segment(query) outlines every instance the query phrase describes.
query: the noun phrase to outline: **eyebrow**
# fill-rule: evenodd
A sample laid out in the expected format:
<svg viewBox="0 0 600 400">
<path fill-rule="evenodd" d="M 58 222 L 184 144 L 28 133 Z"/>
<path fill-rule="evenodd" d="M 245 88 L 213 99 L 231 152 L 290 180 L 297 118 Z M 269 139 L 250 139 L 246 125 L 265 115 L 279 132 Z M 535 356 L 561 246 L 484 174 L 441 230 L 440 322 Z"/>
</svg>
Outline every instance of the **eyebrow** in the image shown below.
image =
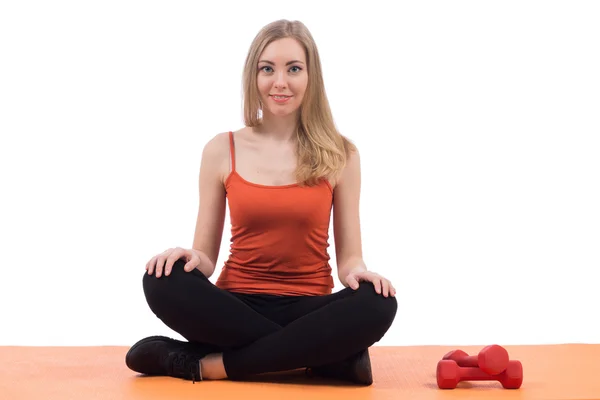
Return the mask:
<svg viewBox="0 0 600 400">
<path fill-rule="evenodd" d="M 286 66 L 294 63 L 298 63 L 305 64 L 301 61 L 297 60 L 293 60 L 291 61 L 290 61 L 285 64 Z M 262 62 L 267 63 L 272 65 L 276 65 L 271 61 L 267 60 L 260 60 L 259 63 Z"/>
</svg>

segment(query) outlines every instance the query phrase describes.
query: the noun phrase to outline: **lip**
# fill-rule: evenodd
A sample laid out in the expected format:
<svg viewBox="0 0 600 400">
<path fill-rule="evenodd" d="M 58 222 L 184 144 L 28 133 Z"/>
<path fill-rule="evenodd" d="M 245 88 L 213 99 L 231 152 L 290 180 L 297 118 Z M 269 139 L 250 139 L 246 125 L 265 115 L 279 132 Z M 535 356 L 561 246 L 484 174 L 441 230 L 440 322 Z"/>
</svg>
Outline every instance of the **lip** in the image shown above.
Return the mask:
<svg viewBox="0 0 600 400">
<path fill-rule="evenodd" d="M 282 104 L 287 102 L 293 96 L 284 96 L 285 98 L 280 100 L 275 98 L 274 96 L 279 96 L 277 95 L 271 95 L 271 97 L 275 103 Z"/>
</svg>

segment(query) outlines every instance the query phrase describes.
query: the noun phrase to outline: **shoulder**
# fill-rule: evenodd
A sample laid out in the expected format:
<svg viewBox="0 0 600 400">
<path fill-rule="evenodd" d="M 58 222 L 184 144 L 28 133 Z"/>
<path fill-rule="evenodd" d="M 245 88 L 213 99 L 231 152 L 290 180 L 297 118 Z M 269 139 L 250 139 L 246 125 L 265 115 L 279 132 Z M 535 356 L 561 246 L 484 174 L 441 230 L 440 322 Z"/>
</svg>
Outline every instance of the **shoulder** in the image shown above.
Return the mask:
<svg viewBox="0 0 600 400">
<path fill-rule="evenodd" d="M 224 182 L 229 173 L 230 159 L 230 146 L 229 131 L 218 133 L 212 136 L 205 144 L 202 151 L 202 165 L 214 171 L 218 174 L 220 179 Z"/>
<path fill-rule="evenodd" d="M 359 148 L 355 146 L 354 148 L 348 151 L 347 159 L 345 169 L 349 169 L 350 170 L 354 168 L 360 168 L 360 154 L 358 149 Z"/>
<path fill-rule="evenodd" d="M 215 135 L 205 144 L 204 151 L 214 154 L 215 153 L 225 154 L 228 158 L 230 149 L 230 131 L 224 131 L 226 132 L 221 132 Z M 233 134 L 234 140 L 238 142 L 242 139 L 246 139 L 248 128 L 242 128 L 235 131 L 231 131 Z"/>
<path fill-rule="evenodd" d="M 222 132 L 215 135 L 208 140 L 205 144 L 202 153 L 202 157 L 210 158 L 211 161 L 216 161 L 217 158 L 221 158 L 229 155 L 229 132 Z"/>
<path fill-rule="evenodd" d="M 330 183 L 335 190 L 341 185 L 351 182 L 360 181 L 360 172 L 361 168 L 360 161 L 360 154 L 358 148 L 354 146 L 347 151 L 346 162 L 344 166 L 338 174 L 330 179 Z"/>
</svg>

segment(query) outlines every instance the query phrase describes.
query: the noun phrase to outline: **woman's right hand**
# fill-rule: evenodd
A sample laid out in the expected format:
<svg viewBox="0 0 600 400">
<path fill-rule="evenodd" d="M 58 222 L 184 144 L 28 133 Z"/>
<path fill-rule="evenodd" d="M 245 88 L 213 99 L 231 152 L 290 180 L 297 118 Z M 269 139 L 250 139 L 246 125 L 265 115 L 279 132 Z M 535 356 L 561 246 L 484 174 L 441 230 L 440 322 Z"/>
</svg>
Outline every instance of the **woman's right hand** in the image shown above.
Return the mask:
<svg viewBox="0 0 600 400">
<path fill-rule="evenodd" d="M 168 276 L 171 272 L 174 263 L 180 259 L 184 259 L 186 262 L 184 269 L 186 272 L 190 272 L 199 266 L 201 260 L 194 250 L 177 247 L 178 248 L 171 248 L 153 257 L 146 265 L 146 269 L 149 275 L 152 275 L 155 271 L 157 279 L 163 275 Z"/>
</svg>

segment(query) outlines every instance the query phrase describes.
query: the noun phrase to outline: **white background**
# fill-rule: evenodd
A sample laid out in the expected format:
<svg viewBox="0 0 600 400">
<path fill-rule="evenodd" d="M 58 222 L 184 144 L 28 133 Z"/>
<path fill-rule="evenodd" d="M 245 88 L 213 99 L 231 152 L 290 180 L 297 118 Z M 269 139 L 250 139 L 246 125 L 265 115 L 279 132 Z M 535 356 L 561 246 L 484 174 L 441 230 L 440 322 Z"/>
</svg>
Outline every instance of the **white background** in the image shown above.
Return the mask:
<svg viewBox="0 0 600 400">
<path fill-rule="evenodd" d="M 92 2 L 70 1 L 6 1 L 0 7 L 0 134 L 1 208 L 0 345 L 130 345 L 144 336 L 162 334 L 179 337 L 154 317 L 145 302 L 140 281 L 148 258 L 170 247 L 191 247 L 198 202 L 198 176 L 202 146 L 217 133 L 242 128 L 241 77 L 244 60 L 254 35 L 267 23 L 282 18 L 302 20 L 314 34 L 322 59 L 327 93 L 338 128 L 358 145 L 362 156 L 363 184 L 361 210 L 365 259 L 369 268 L 390 278 L 398 288 L 399 310 L 393 327 L 378 345 L 589 343 L 600 343 L 598 271 L 600 256 L 600 8 L 596 1 L 442 1 L 349 3 L 328 1 L 276 2 L 120 1 Z M 229 222 L 227 218 L 221 254 L 214 282 L 229 251 Z"/>
</svg>

